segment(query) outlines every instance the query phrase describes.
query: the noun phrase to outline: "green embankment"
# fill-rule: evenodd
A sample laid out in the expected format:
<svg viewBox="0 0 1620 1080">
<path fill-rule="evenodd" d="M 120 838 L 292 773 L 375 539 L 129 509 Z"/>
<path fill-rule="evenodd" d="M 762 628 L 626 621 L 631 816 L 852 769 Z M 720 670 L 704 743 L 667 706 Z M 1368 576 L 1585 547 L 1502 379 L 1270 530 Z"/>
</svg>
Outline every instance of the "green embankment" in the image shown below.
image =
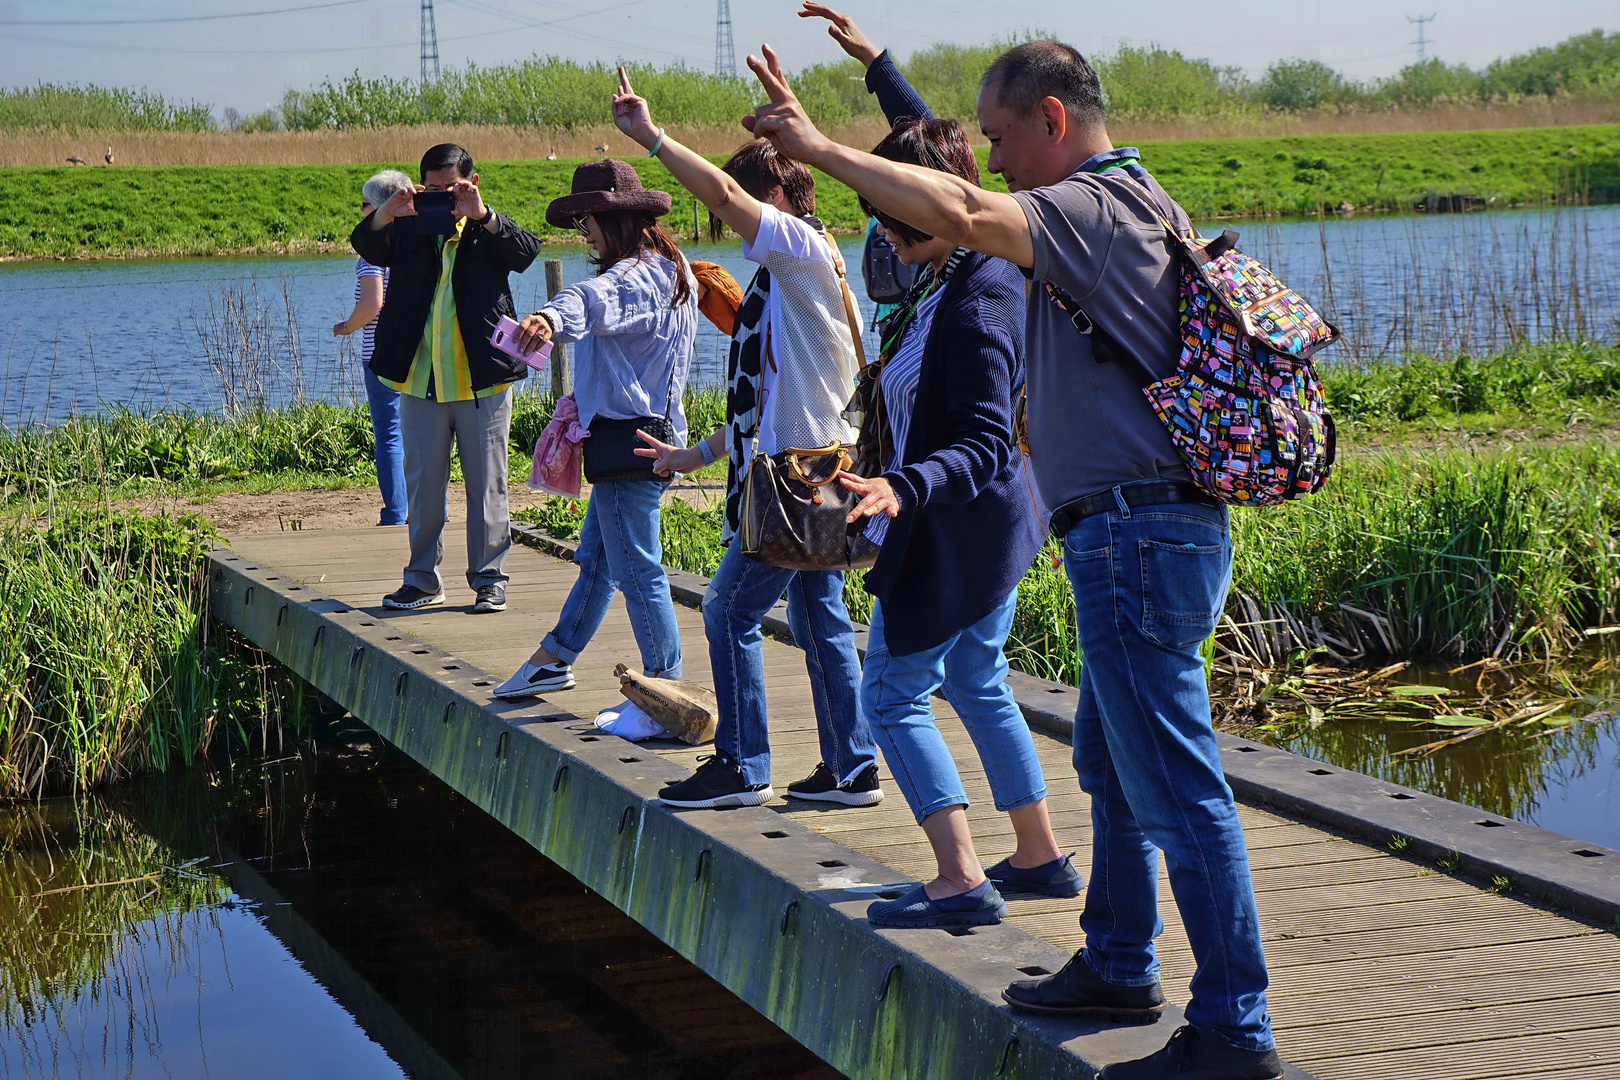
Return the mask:
<svg viewBox="0 0 1620 1080">
<path fill-rule="evenodd" d="M 1304 214 L 1348 202 L 1361 209 L 1408 210 L 1430 194 L 1479 196 L 1499 208 L 1574 195 L 1601 202 L 1620 200 L 1620 124 L 1585 127 L 1471 132 L 1196 140 L 1141 145 L 1147 166 L 1195 218 Z M 196 255 L 343 247 L 356 218 L 359 185 L 381 165 L 140 168 L 0 168 L 0 258 L 46 258 L 145 255 Z M 485 162 L 479 167 L 486 200 L 545 238 L 568 239 L 543 223 L 545 205 L 568 191 L 574 162 Z M 865 224 L 852 191 L 825 177 L 818 177 L 818 212 L 834 228 L 857 230 Z M 676 191 L 673 180 L 661 165 L 641 159 L 634 162 L 647 186 Z M 679 197 L 672 222 L 689 235 L 692 217 L 690 197 Z M 414 174 L 414 163 L 390 163 Z"/>
</svg>

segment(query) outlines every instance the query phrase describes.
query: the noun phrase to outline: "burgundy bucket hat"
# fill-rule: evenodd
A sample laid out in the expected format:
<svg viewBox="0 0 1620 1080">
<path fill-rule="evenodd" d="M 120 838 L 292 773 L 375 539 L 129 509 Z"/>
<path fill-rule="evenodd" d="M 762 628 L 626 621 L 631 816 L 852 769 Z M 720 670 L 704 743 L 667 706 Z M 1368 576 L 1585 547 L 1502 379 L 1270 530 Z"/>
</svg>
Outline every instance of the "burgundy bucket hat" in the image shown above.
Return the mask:
<svg viewBox="0 0 1620 1080">
<path fill-rule="evenodd" d="M 581 164 L 574 170 L 571 194 L 554 200 L 549 205 L 545 214 L 547 223 L 558 228 L 571 228 L 576 217 L 586 214 L 617 210 L 640 211 L 660 216 L 670 212 L 673 198 L 667 193 L 644 189 L 634 167 L 622 161 L 608 159 Z"/>
</svg>

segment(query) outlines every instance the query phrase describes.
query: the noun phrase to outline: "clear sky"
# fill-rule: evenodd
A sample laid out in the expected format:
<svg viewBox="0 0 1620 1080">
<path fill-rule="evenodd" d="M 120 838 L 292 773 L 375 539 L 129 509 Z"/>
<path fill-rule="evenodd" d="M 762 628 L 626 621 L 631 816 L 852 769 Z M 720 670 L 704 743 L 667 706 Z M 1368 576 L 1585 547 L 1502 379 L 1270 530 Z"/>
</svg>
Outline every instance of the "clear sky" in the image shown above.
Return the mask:
<svg viewBox="0 0 1620 1080">
<path fill-rule="evenodd" d="M 933 42 L 980 42 L 1034 28 L 1049 31 L 1089 53 L 1106 53 L 1122 42 L 1161 45 L 1259 74 L 1274 60 L 1291 57 L 1317 58 L 1359 79 L 1391 74 L 1417 56 L 1409 16 L 1437 14 L 1428 27 L 1431 55 L 1475 65 L 1596 28 L 1620 30 L 1618 0 L 1456 0 L 1335 2 L 1300 0 L 1290 4 L 1218 4 L 1189 0 L 1108 4 L 1056 0 L 861 0 L 846 8 L 874 38 L 904 56 Z M 71 81 L 137 87 L 252 113 L 278 101 L 286 87 L 304 88 L 357 70 L 366 76 L 417 76 L 420 0 L 0 0 L 0 86 Z M 442 62 L 492 64 L 547 53 L 580 60 L 683 61 L 706 70 L 713 66 L 716 1 L 706 0 L 434 0 Z M 820 27 L 794 17 L 797 0 L 732 0 L 737 60 L 766 40 L 778 48 L 790 68 L 840 55 Z"/>
</svg>

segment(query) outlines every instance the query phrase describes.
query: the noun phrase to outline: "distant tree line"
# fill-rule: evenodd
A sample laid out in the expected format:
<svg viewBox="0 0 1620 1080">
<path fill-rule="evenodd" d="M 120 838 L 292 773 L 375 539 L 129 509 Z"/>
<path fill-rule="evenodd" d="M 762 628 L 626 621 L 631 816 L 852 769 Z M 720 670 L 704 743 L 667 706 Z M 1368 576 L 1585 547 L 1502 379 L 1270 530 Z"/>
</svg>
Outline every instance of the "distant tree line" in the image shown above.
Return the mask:
<svg viewBox="0 0 1620 1080">
<path fill-rule="evenodd" d="M 305 90 L 287 90 L 280 108 L 245 117 L 228 108 L 217 120 L 209 104 L 173 101 L 142 91 L 48 84 L 0 91 L 0 130 L 75 128 L 114 130 L 305 130 L 369 128 L 430 123 L 570 128 L 605 124 L 604 100 L 614 80 L 613 65 L 537 57 L 522 62 L 484 67 L 472 63 L 446 72 L 439 83 L 424 86 L 411 79 L 362 78 L 358 73 Z M 1322 61 L 1294 59 L 1275 62 L 1256 80 L 1239 69 L 1154 46 L 1123 46 L 1115 53 L 1094 58 L 1115 116 L 1146 119 L 1235 117 L 1247 114 L 1374 110 L 1564 97 L 1620 97 L 1620 34 L 1595 31 L 1493 62 L 1480 70 L 1435 59 L 1408 66 L 1389 79 L 1352 80 Z M 755 105 L 758 91 L 751 78 L 718 76 L 679 63 L 663 68 L 631 64 L 634 81 L 660 118 L 676 123 L 729 125 Z M 1008 41 L 976 46 L 937 45 L 915 53 L 901 65 L 908 78 L 941 114 L 971 120 L 980 74 Z M 817 119 L 832 125 L 879 113 L 875 99 L 866 93 L 858 64 L 846 61 L 806 66 L 793 78 L 796 90 Z"/>
</svg>

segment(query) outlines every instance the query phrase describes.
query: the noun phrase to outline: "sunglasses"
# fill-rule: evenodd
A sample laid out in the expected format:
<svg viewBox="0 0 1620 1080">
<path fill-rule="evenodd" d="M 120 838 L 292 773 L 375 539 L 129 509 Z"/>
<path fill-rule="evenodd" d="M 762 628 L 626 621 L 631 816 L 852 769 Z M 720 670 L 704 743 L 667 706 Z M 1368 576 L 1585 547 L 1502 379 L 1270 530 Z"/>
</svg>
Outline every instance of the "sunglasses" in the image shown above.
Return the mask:
<svg viewBox="0 0 1620 1080">
<path fill-rule="evenodd" d="M 588 224 L 586 215 L 579 215 L 572 218 L 572 226 L 583 236 L 588 237 Z"/>
</svg>

